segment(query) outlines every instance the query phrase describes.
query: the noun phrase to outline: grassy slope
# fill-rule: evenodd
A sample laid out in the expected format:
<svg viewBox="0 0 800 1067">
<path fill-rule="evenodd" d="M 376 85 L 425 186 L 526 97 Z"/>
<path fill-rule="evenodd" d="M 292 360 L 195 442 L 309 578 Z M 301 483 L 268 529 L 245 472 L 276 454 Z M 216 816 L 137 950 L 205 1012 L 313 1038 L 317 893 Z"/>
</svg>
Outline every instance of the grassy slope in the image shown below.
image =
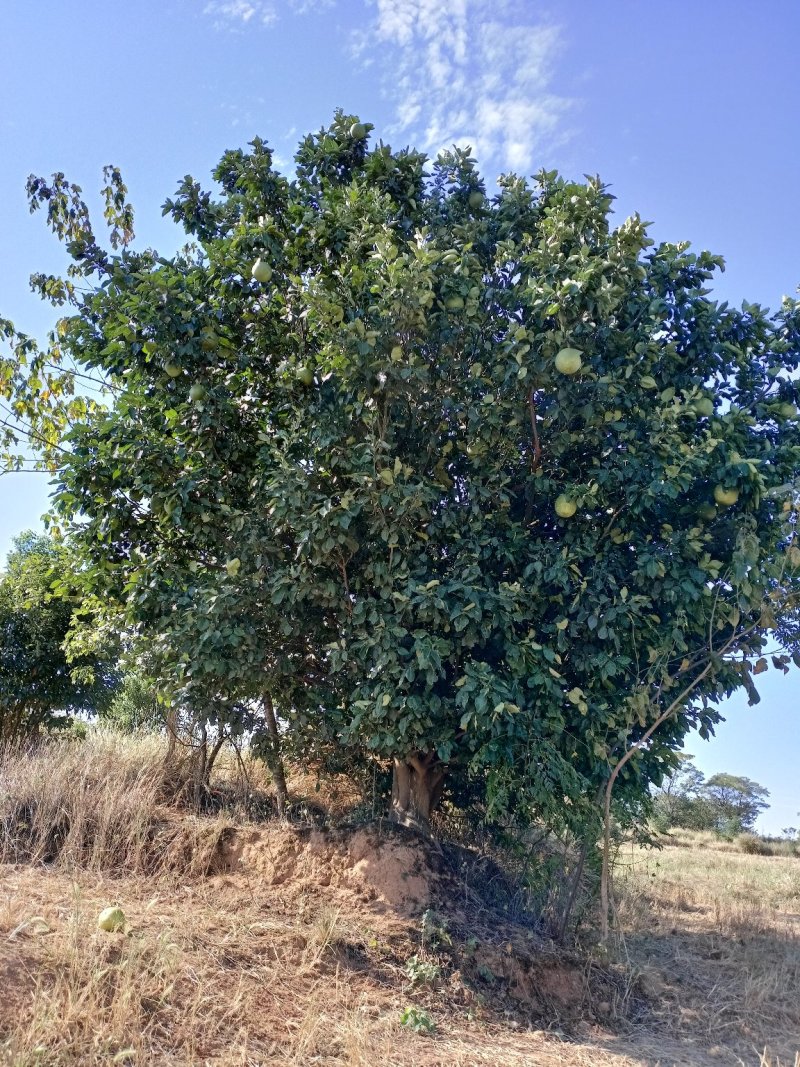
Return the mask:
<svg viewBox="0 0 800 1067">
<path fill-rule="evenodd" d="M 451 913 L 452 946 L 423 937 L 419 917 L 387 904 L 385 896 L 395 846 L 342 868 L 342 851 L 302 846 L 296 830 L 262 825 L 237 831 L 249 844 L 236 864 L 214 865 L 218 842 L 235 834 L 230 815 L 196 818 L 164 805 L 160 746 L 151 739 L 125 744 L 102 736 L 81 747 L 23 757 L 0 768 L 0 855 L 18 861 L 0 867 L 0 1065 L 177 1064 L 308 1064 L 386 1067 L 390 1065 L 557 1064 L 621 1067 L 747 1063 L 791 1067 L 799 1047 L 800 859 L 711 851 L 709 841 L 622 855 L 616 882 L 624 939 L 609 962 L 582 962 L 586 983 L 551 944 L 525 942 L 531 935 L 495 920 L 469 898 Z M 130 922 L 126 934 L 103 934 L 94 925 L 101 907 L 120 902 Z M 433 1034 L 415 1033 L 399 1021 L 409 1005 L 427 1013 L 436 1028 Z M 57 838 L 60 862 L 42 864 L 43 852 L 22 855 L 32 825 L 52 853 Z M 412 957 L 435 968 L 414 982 L 407 966 Z M 527 990 L 522 1001 L 506 996 L 513 980 Z M 248 791 L 258 785 L 258 769 L 249 768 Z"/>
</svg>

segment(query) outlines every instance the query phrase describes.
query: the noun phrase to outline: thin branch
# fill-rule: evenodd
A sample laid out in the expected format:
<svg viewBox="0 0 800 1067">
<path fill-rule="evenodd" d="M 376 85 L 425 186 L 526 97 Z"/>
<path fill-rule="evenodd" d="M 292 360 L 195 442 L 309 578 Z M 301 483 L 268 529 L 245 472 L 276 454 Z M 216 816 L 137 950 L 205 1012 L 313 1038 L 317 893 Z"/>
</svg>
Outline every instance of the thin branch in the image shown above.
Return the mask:
<svg viewBox="0 0 800 1067">
<path fill-rule="evenodd" d="M 542 450 L 538 434 L 537 423 L 537 415 L 534 394 L 534 389 L 531 389 L 529 396 L 529 408 L 533 442 L 532 471 L 534 472 L 540 468 L 542 460 Z"/>
<path fill-rule="evenodd" d="M 21 426 L 17 422 L 12 423 L 6 419 L 0 418 L 0 426 L 4 426 L 16 434 L 20 434 L 30 440 L 37 440 L 48 448 L 57 450 L 65 455 L 70 455 L 69 451 L 56 444 L 49 441 L 43 436 L 32 429 Z"/>
</svg>

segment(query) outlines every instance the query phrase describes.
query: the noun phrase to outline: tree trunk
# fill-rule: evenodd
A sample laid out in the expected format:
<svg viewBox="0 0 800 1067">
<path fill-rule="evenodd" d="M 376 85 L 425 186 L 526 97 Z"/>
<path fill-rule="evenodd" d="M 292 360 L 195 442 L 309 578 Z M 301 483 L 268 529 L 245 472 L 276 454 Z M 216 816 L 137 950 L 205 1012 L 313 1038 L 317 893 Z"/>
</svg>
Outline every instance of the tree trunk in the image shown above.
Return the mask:
<svg viewBox="0 0 800 1067">
<path fill-rule="evenodd" d="M 192 754 L 193 800 L 195 811 L 200 812 L 206 785 L 206 771 L 208 751 L 207 746 L 207 726 L 202 722 L 200 729 L 200 743 Z"/>
<path fill-rule="evenodd" d="M 394 822 L 417 829 L 426 834 L 430 835 L 430 816 L 440 802 L 446 769 L 433 753 L 423 754 L 417 753 L 404 760 L 394 758 L 390 819 Z"/>
<path fill-rule="evenodd" d="M 169 708 L 166 717 L 167 751 L 165 758 L 165 763 L 170 764 L 173 762 L 177 745 L 178 724 L 177 719 L 177 710 L 174 706 Z"/>
<path fill-rule="evenodd" d="M 270 694 L 265 694 L 263 698 L 263 706 L 269 739 L 264 751 L 264 757 L 273 779 L 279 816 L 283 816 L 288 803 L 288 793 L 284 769 L 281 756 L 280 743 L 280 737 L 272 699 Z"/>
</svg>

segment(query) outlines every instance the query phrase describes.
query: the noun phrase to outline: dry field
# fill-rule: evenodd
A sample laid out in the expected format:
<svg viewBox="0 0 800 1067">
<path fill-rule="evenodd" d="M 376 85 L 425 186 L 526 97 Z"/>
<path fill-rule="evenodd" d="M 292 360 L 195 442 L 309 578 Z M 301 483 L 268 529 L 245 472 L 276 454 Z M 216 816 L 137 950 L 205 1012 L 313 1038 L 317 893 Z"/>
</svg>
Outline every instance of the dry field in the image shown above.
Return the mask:
<svg viewBox="0 0 800 1067">
<path fill-rule="evenodd" d="M 405 833 L 375 826 L 326 831 L 270 823 L 249 823 L 231 814 L 196 818 L 163 804 L 159 745 L 148 739 L 124 746 L 103 737 L 80 746 L 0 765 L 0 853 L 7 861 L 0 869 L 0 1064 L 16 1067 L 99 1065 L 348 1065 L 354 1067 L 517 1065 L 616 1067 L 729 1064 L 795 1067 L 800 1046 L 800 860 L 713 851 L 708 842 L 673 845 L 659 852 L 626 852 L 620 857 L 616 885 L 622 936 L 606 955 L 590 943 L 568 951 L 491 910 L 479 894 L 485 867 L 454 864 Z M 128 922 L 123 934 L 97 930 L 97 914 L 106 904 L 122 905 Z"/>
</svg>

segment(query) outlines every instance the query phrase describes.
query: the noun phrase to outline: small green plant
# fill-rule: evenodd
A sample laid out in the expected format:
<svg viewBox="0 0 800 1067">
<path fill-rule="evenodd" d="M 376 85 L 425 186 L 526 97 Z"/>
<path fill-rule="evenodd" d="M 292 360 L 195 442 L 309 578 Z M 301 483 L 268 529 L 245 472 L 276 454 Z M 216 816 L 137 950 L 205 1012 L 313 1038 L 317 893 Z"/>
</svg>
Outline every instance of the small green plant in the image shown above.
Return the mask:
<svg viewBox="0 0 800 1067">
<path fill-rule="evenodd" d="M 421 925 L 422 945 L 435 948 L 442 944 L 452 946 L 452 938 L 447 927 L 447 921 L 429 908 L 423 913 Z"/>
<path fill-rule="evenodd" d="M 435 1023 L 431 1017 L 425 1010 L 410 1006 L 405 1008 L 401 1014 L 400 1019 L 401 1024 L 417 1033 L 431 1034 L 435 1031 L 436 1027 Z"/>
<path fill-rule="evenodd" d="M 441 977 L 441 968 L 437 964 L 424 960 L 415 954 L 407 961 L 405 969 L 408 976 L 413 985 L 433 984 Z"/>
</svg>

